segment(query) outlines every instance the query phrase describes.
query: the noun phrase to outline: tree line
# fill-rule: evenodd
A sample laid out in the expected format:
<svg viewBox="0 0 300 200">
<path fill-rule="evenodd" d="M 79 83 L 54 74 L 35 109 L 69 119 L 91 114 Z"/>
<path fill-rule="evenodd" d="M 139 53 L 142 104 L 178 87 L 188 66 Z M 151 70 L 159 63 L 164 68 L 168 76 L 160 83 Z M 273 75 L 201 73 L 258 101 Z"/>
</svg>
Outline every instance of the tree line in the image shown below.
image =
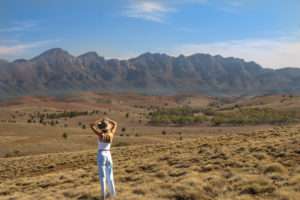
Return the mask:
<svg viewBox="0 0 300 200">
<path fill-rule="evenodd" d="M 154 112 L 149 112 L 150 119 L 150 123 L 154 125 L 163 125 L 174 124 L 183 125 L 200 124 L 206 122 L 208 122 L 216 126 L 224 124 L 230 125 L 261 124 L 283 124 L 296 122 L 300 121 L 300 111 L 288 111 L 278 110 L 271 108 L 240 108 L 236 110 L 230 111 L 220 111 L 209 108 L 207 109 L 193 109 L 189 107 L 180 108 L 158 109 Z"/>
</svg>

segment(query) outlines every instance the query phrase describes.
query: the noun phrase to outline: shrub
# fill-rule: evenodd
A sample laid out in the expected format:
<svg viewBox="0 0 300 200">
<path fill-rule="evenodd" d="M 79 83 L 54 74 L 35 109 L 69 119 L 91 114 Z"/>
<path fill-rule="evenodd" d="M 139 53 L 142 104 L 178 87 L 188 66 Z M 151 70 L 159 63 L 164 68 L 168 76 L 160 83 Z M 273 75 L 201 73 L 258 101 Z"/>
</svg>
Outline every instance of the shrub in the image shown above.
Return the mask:
<svg viewBox="0 0 300 200">
<path fill-rule="evenodd" d="M 63 133 L 62 137 L 65 139 L 67 139 L 67 133 Z"/>
<path fill-rule="evenodd" d="M 121 131 L 124 132 L 126 131 L 126 127 L 122 127 Z"/>
<path fill-rule="evenodd" d="M 164 129 L 162 132 L 162 135 L 166 135 L 166 131 Z"/>
<path fill-rule="evenodd" d="M 129 113 L 126 113 L 125 117 L 128 118 L 129 117 Z"/>
<path fill-rule="evenodd" d="M 83 124 L 82 127 L 82 129 L 86 129 L 86 125 Z"/>
</svg>

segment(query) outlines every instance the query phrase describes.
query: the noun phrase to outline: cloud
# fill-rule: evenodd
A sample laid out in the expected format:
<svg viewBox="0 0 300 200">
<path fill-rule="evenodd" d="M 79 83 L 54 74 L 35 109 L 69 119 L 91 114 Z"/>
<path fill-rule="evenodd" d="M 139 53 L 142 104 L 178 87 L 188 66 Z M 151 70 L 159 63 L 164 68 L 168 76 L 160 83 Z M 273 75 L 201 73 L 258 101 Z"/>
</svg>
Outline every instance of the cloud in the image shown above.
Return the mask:
<svg viewBox="0 0 300 200">
<path fill-rule="evenodd" d="M 178 54 L 190 55 L 196 53 L 207 53 L 215 55 L 221 55 L 225 57 L 237 57 L 245 59 L 247 61 L 254 61 L 266 68 L 272 68 L 276 69 L 286 67 L 296 67 L 300 68 L 300 41 L 292 37 L 287 37 L 283 38 L 267 39 L 262 39 L 254 40 L 256 39 L 235 40 L 229 41 L 208 43 L 192 44 L 184 44 L 176 46 L 171 49 L 169 53 L 173 55 L 180 55 Z"/>
<path fill-rule="evenodd" d="M 48 44 L 59 41 L 60 40 L 42 40 L 44 41 L 39 41 L 25 44 L 21 44 L 12 46 L 0 46 L 0 55 L 11 55 L 19 53 L 22 53 L 30 49 L 47 45 Z"/>
<path fill-rule="evenodd" d="M 173 8 L 172 8 L 166 4 L 160 2 L 154 1 L 133 1 L 127 6 L 126 7 L 127 10 L 123 12 L 123 15 L 128 17 L 149 20 L 156 22 L 162 23 L 166 23 L 167 15 L 167 13 L 173 12 L 177 10 Z"/>
<path fill-rule="evenodd" d="M 24 31 L 33 30 L 37 28 L 38 26 L 38 24 L 36 22 L 32 21 L 17 21 L 12 23 L 14 24 L 10 27 L 6 28 L 0 28 L 0 33 L 11 32 L 20 31 Z"/>
<path fill-rule="evenodd" d="M 241 1 L 233 1 L 229 2 L 229 6 L 230 5 L 234 7 L 242 7 L 243 5 Z"/>
</svg>

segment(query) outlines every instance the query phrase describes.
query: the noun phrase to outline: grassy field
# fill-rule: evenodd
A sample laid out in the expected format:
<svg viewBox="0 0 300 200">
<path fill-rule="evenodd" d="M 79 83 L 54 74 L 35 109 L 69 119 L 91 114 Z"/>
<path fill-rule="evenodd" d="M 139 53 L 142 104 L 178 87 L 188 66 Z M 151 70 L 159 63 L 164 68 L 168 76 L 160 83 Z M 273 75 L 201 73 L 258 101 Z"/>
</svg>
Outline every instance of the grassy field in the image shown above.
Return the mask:
<svg viewBox="0 0 300 200">
<path fill-rule="evenodd" d="M 154 104 L 162 108 L 178 108 L 188 105 L 195 108 L 215 109 L 219 112 L 231 112 L 241 108 L 262 108 L 266 107 L 289 111 L 300 109 L 299 95 L 288 96 L 276 95 L 249 98 L 244 100 L 238 99 L 216 99 L 200 95 L 176 96 L 149 96 L 129 94 L 106 95 L 104 100 L 102 94 L 87 93 L 59 98 L 32 96 L 8 100 L 0 103 L 0 199 L 100 199 L 100 187 L 96 163 L 97 143 L 97 138 L 88 127 L 88 123 L 106 115 L 119 123 L 117 132 L 113 142 L 112 153 L 114 165 L 114 176 L 117 194 L 116 199 L 124 200 L 129 199 L 173 199 L 177 200 L 186 199 L 266 199 L 297 200 L 300 194 L 300 125 L 294 124 L 269 124 L 234 126 L 230 125 L 215 126 L 209 123 L 195 124 L 186 126 L 173 124 L 156 126 L 150 124 L 149 112 L 156 110 Z M 41 123 L 38 116 L 45 114 L 57 114 L 73 111 L 88 111 L 87 115 L 51 119 L 45 117 Z"/>
<path fill-rule="evenodd" d="M 197 139 L 190 139 L 162 144 L 138 145 L 126 147 L 113 147 L 112 152 L 114 163 L 114 172 L 117 195 L 116 199 L 292 199 L 297 200 L 300 194 L 300 125 L 290 127 L 283 127 L 249 133 L 238 133 L 226 135 L 204 136 Z M 96 150 L 91 150 L 66 153 L 47 154 L 35 156 L 25 156 L 14 158 L 1 158 L 0 174 L 1 178 L 0 189 L 1 199 L 99 199 L 100 190 L 96 164 Z"/>
</svg>

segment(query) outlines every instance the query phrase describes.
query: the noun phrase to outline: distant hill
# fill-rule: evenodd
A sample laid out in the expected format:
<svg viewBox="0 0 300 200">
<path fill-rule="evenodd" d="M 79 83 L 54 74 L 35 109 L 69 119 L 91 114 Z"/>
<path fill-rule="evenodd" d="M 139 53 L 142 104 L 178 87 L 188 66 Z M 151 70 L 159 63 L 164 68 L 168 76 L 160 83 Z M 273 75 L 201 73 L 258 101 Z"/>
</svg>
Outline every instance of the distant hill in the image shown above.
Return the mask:
<svg viewBox="0 0 300 200">
<path fill-rule="evenodd" d="M 20 59 L 10 62 L 4 60 L 0 60 L 0 99 L 30 94 L 63 95 L 85 91 L 119 92 L 128 91 L 137 93 L 156 94 L 172 94 L 199 93 L 214 96 L 222 96 L 259 95 L 269 93 L 281 93 L 285 94 L 296 93 L 300 93 L 300 69 L 296 68 L 285 68 L 277 70 L 267 69 L 263 68 L 254 62 L 246 62 L 242 59 L 234 58 L 230 57 L 226 58 L 219 56 L 212 56 L 208 54 L 196 54 L 189 56 L 182 56 L 174 57 L 163 54 L 157 54 L 146 53 L 134 58 L 126 60 L 110 59 L 106 59 L 100 56 L 95 52 L 89 52 L 77 57 L 71 55 L 66 51 L 60 48 L 56 48 L 47 51 L 36 57 L 30 60 Z"/>
</svg>

